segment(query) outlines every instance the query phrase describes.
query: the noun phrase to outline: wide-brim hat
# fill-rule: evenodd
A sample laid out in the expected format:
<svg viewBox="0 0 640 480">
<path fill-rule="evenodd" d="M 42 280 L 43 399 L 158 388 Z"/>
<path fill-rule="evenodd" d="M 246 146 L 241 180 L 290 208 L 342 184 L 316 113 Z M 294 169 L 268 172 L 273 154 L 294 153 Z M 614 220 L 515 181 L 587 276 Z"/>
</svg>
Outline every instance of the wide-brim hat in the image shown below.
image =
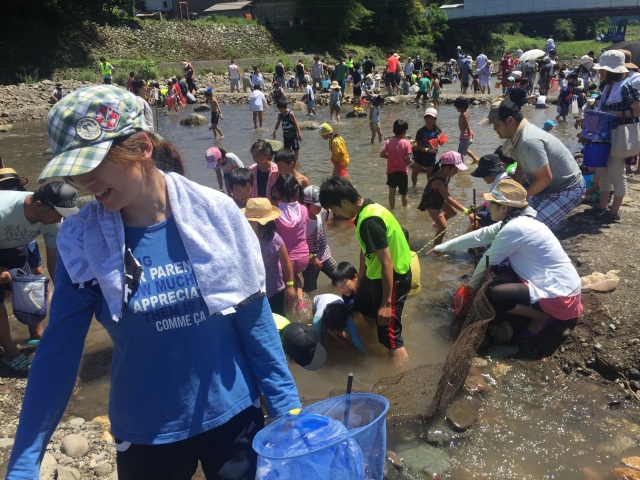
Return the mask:
<svg viewBox="0 0 640 480">
<path fill-rule="evenodd" d="M 14 180 L 18 180 L 19 186 L 23 187 L 27 184 L 29 180 L 27 178 L 18 176 L 16 171 L 11 168 L 0 168 L 0 184 L 12 182 L 10 181 Z M 2 188 L 0 185 L 0 191 Z"/>
<path fill-rule="evenodd" d="M 494 202 L 499 204 L 517 208 L 523 208 L 528 206 L 527 198 L 527 192 L 522 185 L 515 181 L 510 179 L 505 179 L 500 181 L 492 191 L 492 192 L 483 194 L 485 200 Z"/>
<path fill-rule="evenodd" d="M 330 89 L 341 89 L 341 87 L 338 82 L 334 80 L 331 84 L 330 87 Z"/>
<path fill-rule="evenodd" d="M 628 50 L 624 49 L 617 49 L 620 51 L 624 54 L 625 58 L 625 65 L 624 63 L 625 68 L 637 70 L 639 67 L 635 64 L 631 62 L 632 57 L 632 53 Z"/>
<path fill-rule="evenodd" d="M 93 170 L 103 161 L 110 149 L 114 140 L 141 131 L 149 130 L 144 118 L 144 114 L 136 96 L 125 90 L 112 85 L 97 85 L 78 89 L 63 98 L 53 106 L 48 115 L 47 124 L 51 147 L 54 155 L 51 161 L 46 165 L 39 178 L 41 183 L 50 178 L 82 175 Z"/>
<path fill-rule="evenodd" d="M 505 171 L 504 165 L 502 163 L 499 155 L 495 154 L 488 154 L 483 156 L 479 159 L 478 166 L 470 175 L 474 177 L 481 178 L 486 177 L 492 175 L 497 175 Z"/>
<path fill-rule="evenodd" d="M 272 205 L 268 198 L 259 197 L 257 198 L 251 198 L 247 201 L 246 208 L 241 209 L 242 212 L 249 221 L 255 221 L 262 225 L 264 225 L 280 216 L 280 211 L 278 207 Z"/>
<path fill-rule="evenodd" d="M 624 53 L 618 50 L 610 50 L 603 53 L 602 54 L 599 59 L 599 63 L 594 65 L 593 68 L 597 70 L 603 70 L 608 71 L 614 73 L 626 73 L 629 71 L 625 66 L 625 57 Z"/>
</svg>

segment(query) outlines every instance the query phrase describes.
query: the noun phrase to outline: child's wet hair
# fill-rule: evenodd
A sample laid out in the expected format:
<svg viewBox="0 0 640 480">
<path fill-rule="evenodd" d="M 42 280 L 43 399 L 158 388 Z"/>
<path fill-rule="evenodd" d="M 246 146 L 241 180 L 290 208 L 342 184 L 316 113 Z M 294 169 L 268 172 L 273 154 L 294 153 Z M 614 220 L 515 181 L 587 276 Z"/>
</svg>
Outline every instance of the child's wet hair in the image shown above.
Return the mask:
<svg viewBox="0 0 640 480">
<path fill-rule="evenodd" d="M 456 98 L 454 102 L 454 106 L 455 108 L 459 108 L 465 111 L 469 108 L 469 100 L 466 98 L 461 96 Z"/>
<path fill-rule="evenodd" d="M 343 301 L 337 301 L 326 305 L 321 319 L 322 331 L 333 330 L 343 331 L 345 329 L 349 314 L 348 308 Z"/>
<path fill-rule="evenodd" d="M 277 163 L 282 162 L 288 165 L 296 162 L 295 153 L 293 150 L 283 148 L 276 153 L 274 157 L 274 162 Z"/>
<path fill-rule="evenodd" d="M 357 277 L 358 273 L 357 269 L 353 265 L 348 262 L 340 262 L 336 267 L 333 272 L 332 283 L 335 286 L 344 281 L 353 280 Z"/>
<path fill-rule="evenodd" d="M 276 105 L 278 109 L 283 108 L 285 108 L 286 109 L 288 105 L 285 99 L 279 99 Z"/>
<path fill-rule="evenodd" d="M 408 124 L 405 120 L 401 119 L 398 119 L 394 121 L 393 127 L 393 131 L 394 135 L 400 135 L 408 130 Z"/>
<path fill-rule="evenodd" d="M 251 153 L 257 152 L 255 153 L 265 154 L 269 156 L 269 160 L 273 158 L 273 151 L 272 147 L 270 143 L 263 139 L 259 139 L 254 142 L 250 150 Z"/>
</svg>

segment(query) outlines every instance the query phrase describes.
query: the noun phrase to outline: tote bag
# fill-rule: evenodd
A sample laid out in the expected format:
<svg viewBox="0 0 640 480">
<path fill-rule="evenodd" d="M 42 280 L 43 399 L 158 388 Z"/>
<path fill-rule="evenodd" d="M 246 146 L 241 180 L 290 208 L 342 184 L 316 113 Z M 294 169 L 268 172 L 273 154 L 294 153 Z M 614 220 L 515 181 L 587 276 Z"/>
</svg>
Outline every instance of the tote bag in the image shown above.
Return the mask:
<svg viewBox="0 0 640 480">
<path fill-rule="evenodd" d="M 611 151 L 610 156 L 618 158 L 625 158 L 634 156 L 640 153 L 640 124 L 636 121 L 632 123 L 624 123 L 614 128 L 611 135 Z M 625 116 L 623 119 L 634 118 Z"/>
<path fill-rule="evenodd" d="M 47 316 L 47 295 L 49 280 L 42 275 L 32 275 L 21 269 L 11 269 L 10 273 L 12 277 L 12 306 L 15 317 L 22 323 L 28 325 L 32 325 L 40 323 Z"/>
</svg>

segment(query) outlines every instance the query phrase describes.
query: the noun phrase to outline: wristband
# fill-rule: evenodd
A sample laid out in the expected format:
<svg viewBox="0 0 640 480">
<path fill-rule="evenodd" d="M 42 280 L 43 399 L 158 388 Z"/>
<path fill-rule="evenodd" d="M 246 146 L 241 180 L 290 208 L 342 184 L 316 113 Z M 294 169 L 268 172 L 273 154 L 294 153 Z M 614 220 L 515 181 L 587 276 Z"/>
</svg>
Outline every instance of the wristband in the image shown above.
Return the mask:
<svg viewBox="0 0 640 480">
<path fill-rule="evenodd" d="M 285 284 L 287 286 L 294 286 L 294 282 L 292 281 L 286 281 Z"/>
<path fill-rule="evenodd" d="M 309 256 L 309 260 L 313 259 L 315 256 L 313 253 L 310 253 Z"/>
<path fill-rule="evenodd" d="M 465 207 L 463 207 L 463 210 L 462 210 L 464 214 L 464 215 L 468 215 L 469 213 L 469 209 Z"/>
</svg>

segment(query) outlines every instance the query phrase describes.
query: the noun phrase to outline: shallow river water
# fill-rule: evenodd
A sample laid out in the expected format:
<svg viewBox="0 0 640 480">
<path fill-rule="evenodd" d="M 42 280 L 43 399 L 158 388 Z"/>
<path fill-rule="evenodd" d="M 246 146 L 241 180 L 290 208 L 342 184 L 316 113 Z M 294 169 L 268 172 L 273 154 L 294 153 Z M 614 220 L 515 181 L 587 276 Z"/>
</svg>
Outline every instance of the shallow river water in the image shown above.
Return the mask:
<svg viewBox="0 0 640 480">
<path fill-rule="evenodd" d="M 491 374 L 498 362 L 492 362 L 488 368 L 492 390 L 484 396 L 478 421 L 465 438 L 449 443 L 445 450 L 450 459 L 450 478 L 527 478 L 592 479 L 601 478 L 625 456 L 640 455 L 640 412 L 636 406 L 623 402 L 621 407 L 613 409 L 608 406 L 612 399 L 623 397 L 614 387 L 604 389 L 579 378 L 564 378 L 551 365 L 514 361 L 506 364 L 509 370 L 506 374 Z M 420 257 L 422 289 L 408 299 L 403 315 L 404 339 L 410 356 L 408 363 L 398 366 L 389 361 L 383 348 L 377 344 L 374 332 L 363 326 L 363 339 L 373 354 L 358 358 L 351 352 L 330 344 L 328 365 L 316 372 L 310 372 L 289 363 L 301 394 L 305 399 L 324 398 L 332 390 L 345 388 L 347 372 L 354 372 L 354 390 L 368 390 L 380 379 L 423 365 L 434 365 L 442 362 L 451 343 L 448 331 L 451 315 L 451 299 L 462 275 L 472 272 L 472 258 L 465 252 L 442 258 Z M 349 172 L 361 195 L 387 206 L 385 161 L 378 157 L 381 145 L 369 143 L 370 133 L 367 119 L 343 119 L 343 124 L 333 127 L 344 136 L 351 159 Z M 88 419 L 106 413 L 111 340 L 95 321 L 86 342 L 80 386 L 67 411 Z M 49 158 L 42 153 L 49 147 L 44 122 L 17 124 L 13 130 L 0 136 L 0 154 L 8 165 L 32 180 L 26 187 L 35 190 L 37 177 Z M 205 168 L 204 151 L 213 144 L 212 132 L 205 127 L 189 128 L 179 126 L 179 119 L 192 109 L 158 116 L 159 133 L 177 146 L 185 157 L 188 177 L 205 185 L 217 187 L 216 175 Z M 249 149 L 254 140 L 271 136 L 278 111 L 270 107 L 265 117 L 265 129 L 253 130 L 248 106 L 222 105 L 224 120 L 219 124 L 226 137 L 214 144 L 237 154 L 247 167 L 252 163 Z M 316 131 L 302 131 L 299 170 L 318 186 L 332 171 L 327 144 Z M 416 210 L 427 175 L 420 175 L 417 191 L 410 191 L 408 210 L 396 209 L 395 213 L 401 224 L 409 230 L 412 250 L 417 251 L 435 235 L 428 214 Z M 341 222 L 328 225 L 328 239 L 335 259 L 358 264 L 358 248 L 351 223 Z M 405 118 L 409 123 L 410 137 L 423 125 L 422 110 L 410 106 L 390 105 L 383 107 L 381 115 L 383 134 L 389 136 L 395 118 Z M 492 152 L 501 142 L 491 128 L 479 126 L 478 121 L 488 113 L 489 106 L 470 107 L 476 138 L 472 149 L 478 156 Z M 452 180 L 450 187 L 453 196 L 466 206 L 472 203 L 474 188 L 478 197 L 486 191 L 484 182 L 463 171 Z M 388 447 L 400 453 L 422 443 L 420 425 L 407 424 L 390 431 Z M 454 107 L 440 107 L 438 123 L 451 140 L 441 151 L 457 148 L 457 114 Z M 525 112 L 528 119 L 538 125 L 555 116 L 555 107 L 537 111 L 529 107 Z M 562 124 L 553 132 L 573 150 L 577 148 L 573 126 Z M 328 118 L 328 110 L 321 106 L 315 118 L 296 113 L 298 121 L 311 120 L 321 123 Z M 21 341 L 27 338 L 26 329 L 12 321 L 14 340 Z M 327 277 L 320 275 L 319 293 L 335 293 Z M 464 220 L 456 224 L 446 238 L 461 234 L 467 226 Z"/>
</svg>

